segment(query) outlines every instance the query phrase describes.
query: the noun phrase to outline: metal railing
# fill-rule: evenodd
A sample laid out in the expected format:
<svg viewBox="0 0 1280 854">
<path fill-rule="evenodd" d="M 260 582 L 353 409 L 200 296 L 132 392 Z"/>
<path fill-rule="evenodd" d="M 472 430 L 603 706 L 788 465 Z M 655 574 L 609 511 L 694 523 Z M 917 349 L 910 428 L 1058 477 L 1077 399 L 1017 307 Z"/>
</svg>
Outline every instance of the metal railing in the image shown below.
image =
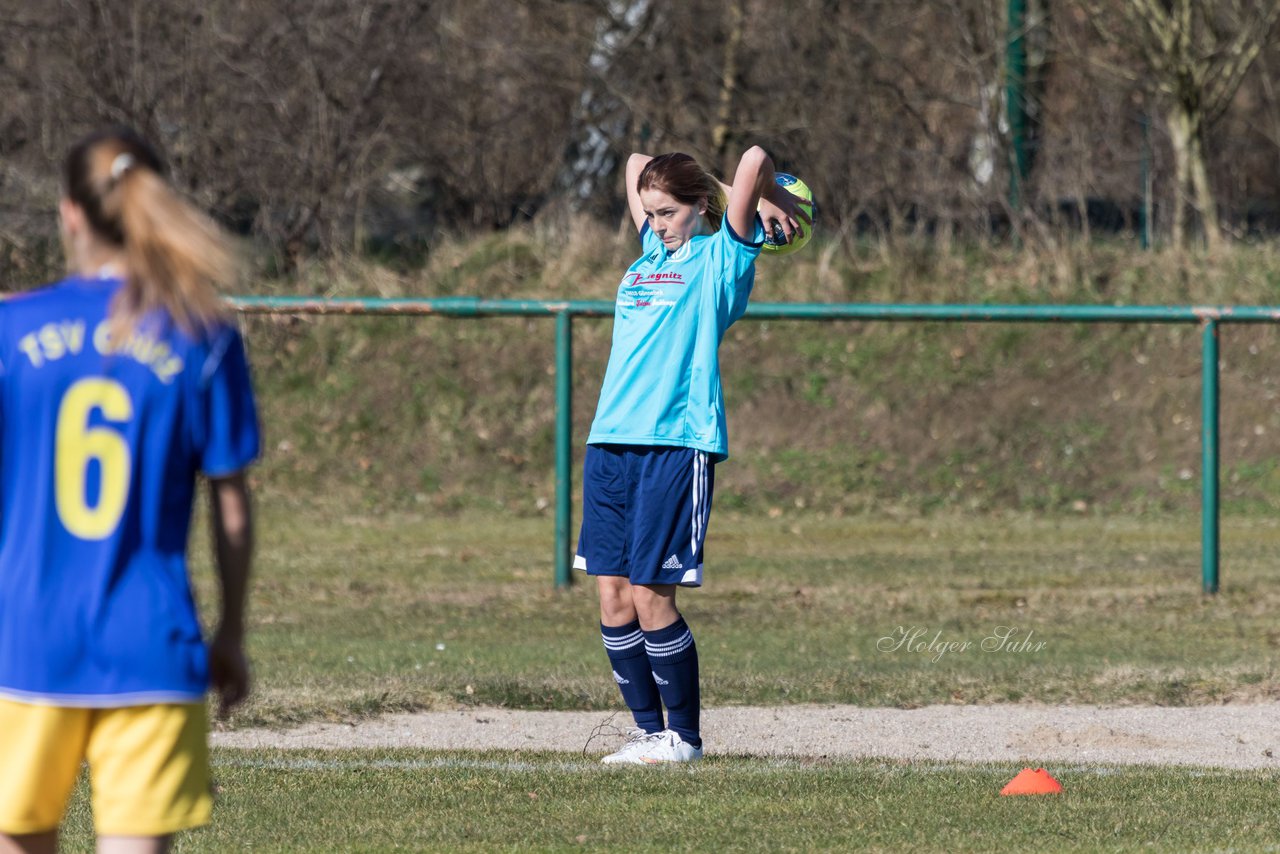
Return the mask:
<svg viewBox="0 0 1280 854">
<path fill-rule="evenodd" d="M 1202 326 L 1202 447 L 1201 564 L 1203 592 L 1216 593 L 1219 588 L 1219 326 L 1228 323 L 1280 323 L 1280 307 L 1230 306 L 1139 306 L 753 303 L 747 308 L 746 319 L 904 321 L 1072 323 L 1184 323 Z M 262 314 L 363 315 L 431 315 L 461 317 L 512 316 L 551 316 L 555 318 L 556 409 L 555 420 L 555 584 L 560 587 L 571 585 L 572 393 L 572 320 L 575 316 L 612 317 L 615 303 L 601 300 L 504 300 L 473 297 L 377 298 L 235 297 L 227 301 L 238 312 Z"/>
</svg>

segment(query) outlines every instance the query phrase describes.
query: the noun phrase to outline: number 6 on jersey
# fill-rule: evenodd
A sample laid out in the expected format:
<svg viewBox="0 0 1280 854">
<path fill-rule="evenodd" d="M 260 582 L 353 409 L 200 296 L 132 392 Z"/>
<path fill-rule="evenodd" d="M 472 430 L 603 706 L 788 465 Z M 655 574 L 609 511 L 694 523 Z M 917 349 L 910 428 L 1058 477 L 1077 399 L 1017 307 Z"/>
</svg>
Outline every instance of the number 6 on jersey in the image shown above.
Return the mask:
<svg viewBox="0 0 1280 854">
<path fill-rule="evenodd" d="M 133 405 L 127 390 L 117 381 L 88 377 L 75 383 L 67 390 L 58 411 L 56 431 L 55 472 L 55 498 L 58 515 L 66 529 L 76 537 L 86 540 L 101 540 L 110 536 L 118 525 L 126 506 L 132 470 L 130 450 L 121 432 L 108 426 L 89 427 L 89 417 L 96 408 L 109 423 L 124 423 L 133 417 Z M 91 505 L 88 493 L 89 467 L 95 461 L 99 467 L 99 486 L 96 504 Z"/>
</svg>

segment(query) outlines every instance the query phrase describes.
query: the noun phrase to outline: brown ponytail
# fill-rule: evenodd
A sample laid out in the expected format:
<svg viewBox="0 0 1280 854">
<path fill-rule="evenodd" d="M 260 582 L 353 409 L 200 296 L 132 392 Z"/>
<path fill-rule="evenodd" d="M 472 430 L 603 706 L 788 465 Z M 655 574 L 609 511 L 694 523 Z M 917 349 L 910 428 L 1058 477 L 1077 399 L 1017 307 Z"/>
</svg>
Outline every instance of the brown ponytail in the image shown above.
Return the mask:
<svg viewBox="0 0 1280 854">
<path fill-rule="evenodd" d="M 125 250 L 125 287 L 119 292 L 111 308 L 112 336 L 126 337 L 144 316 L 163 309 L 182 330 L 201 337 L 226 317 L 216 287 L 234 285 L 239 275 L 239 262 L 227 235 L 208 217 L 177 195 L 165 180 L 163 163 L 150 145 L 132 130 L 117 128 L 90 136 L 73 147 L 66 158 L 66 196 L 84 210 L 88 224 L 101 239 Z"/>
</svg>

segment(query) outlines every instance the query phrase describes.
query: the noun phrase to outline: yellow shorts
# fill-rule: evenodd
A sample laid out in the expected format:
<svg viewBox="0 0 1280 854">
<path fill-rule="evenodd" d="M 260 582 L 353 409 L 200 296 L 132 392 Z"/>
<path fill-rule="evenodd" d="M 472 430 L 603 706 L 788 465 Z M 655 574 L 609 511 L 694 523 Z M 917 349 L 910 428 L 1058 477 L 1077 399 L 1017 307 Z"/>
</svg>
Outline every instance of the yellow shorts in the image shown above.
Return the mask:
<svg viewBox="0 0 1280 854">
<path fill-rule="evenodd" d="M 58 828 L 84 761 L 89 765 L 94 826 L 99 835 L 160 836 L 207 823 L 212 807 L 205 704 L 201 703 L 95 709 L 35 705 L 0 699 L 0 832 L 15 835 L 47 832 Z"/>
</svg>

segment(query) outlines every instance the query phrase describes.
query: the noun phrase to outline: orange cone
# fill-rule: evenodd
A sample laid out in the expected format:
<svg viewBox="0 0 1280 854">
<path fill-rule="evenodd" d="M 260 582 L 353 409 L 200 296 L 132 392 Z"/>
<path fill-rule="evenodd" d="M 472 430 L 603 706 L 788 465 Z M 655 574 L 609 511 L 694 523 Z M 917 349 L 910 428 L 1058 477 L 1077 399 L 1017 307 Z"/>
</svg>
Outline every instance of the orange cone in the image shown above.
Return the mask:
<svg viewBox="0 0 1280 854">
<path fill-rule="evenodd" d="M 1054 794 L 1063 793 L 1063 786 L 1043 768 L 1034 769 L 1024 768 L 1000 791 L 1000 795 L 1031 795 Z"/>
</svg>

